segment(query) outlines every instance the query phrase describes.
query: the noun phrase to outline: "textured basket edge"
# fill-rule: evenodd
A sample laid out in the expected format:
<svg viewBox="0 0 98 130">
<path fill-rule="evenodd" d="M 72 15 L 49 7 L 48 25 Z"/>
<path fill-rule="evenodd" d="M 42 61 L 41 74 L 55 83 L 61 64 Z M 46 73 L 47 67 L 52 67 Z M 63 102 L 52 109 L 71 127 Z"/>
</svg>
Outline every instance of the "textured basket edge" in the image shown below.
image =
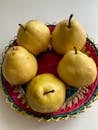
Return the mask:
<svg viewBox="0 0 98 130">
<path fill-rule="evenodd" d="M 72 118 L 76 118 L 76 117 L 80 115 L 78 114 L 85 112 L 87 109 L 92 107 L 92 103 L 96 101 L 97 99 L 98 101 L 98 92 L 95 93 L 95 97 L 94 98 L 90 100 L 89 105 L 84 105 L 82 110 L 77 111 L 74 115 L 69 114 L 68 113 L 66 117 L 59 117 L 56 119 L 55 119 L 52 117 L 49 119 L 48 120 L 43 117 L 39 118 L 32 115 L 28 115 L 25 111 L 22 110 L 20 111 L 16 108 L 13 106 L 13 102 L 9 101 L 8 97 L 9 99 L 9 95 L 5 93 L 4 89 L 1 88 L 3 87 L 0 79 L 0 90 L 3 97 L 4 95 L 5 99 L 5 103 L 9 105 L 11 109 L 12 110 L 23 115 L 26 115 L 28 117 L 37 119 L 38 122 L 44 121 L 47 122 L 53 121 L 57 122 L 61 120 L 67 120 L 71 117 Z"/>
</svg>

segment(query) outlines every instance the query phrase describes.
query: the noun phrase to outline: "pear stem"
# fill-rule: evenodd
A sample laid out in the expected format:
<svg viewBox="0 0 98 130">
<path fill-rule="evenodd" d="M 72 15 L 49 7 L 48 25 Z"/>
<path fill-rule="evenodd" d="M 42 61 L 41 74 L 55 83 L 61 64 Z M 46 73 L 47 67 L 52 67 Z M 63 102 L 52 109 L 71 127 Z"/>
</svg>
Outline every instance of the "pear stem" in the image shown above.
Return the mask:
<svg viewBox="0 0 98 130">
<path fill-rule="evenodd" d="M 70 28 L 71 24 L 70 23 L 73 16 L 73 14 L 71 14 L 68 21 L 68 28 Z"/>
<path fill-rule="evenodd" d="M 45 95 L 49 93 L 54 93 L 55 91 L 56 90 L 51 90 L 49 91 L 44 93 L 43 95 Z"/>
<path fill-rule="evenodd" d="M 9 49 L 11 46 L 14 51 L 14 44 L 12 42 L 9 46 Z"/>
<path fill-rule="evenodd" d="M 25 31 L 26 30 L 24 26 L 21 24 L 18 25 Z"/>
<path fill-rule="evenodd" d="M 15 50 L 14 46 L 12 46 L 12 49 Z"/>
<path fill-rule="evenodd" d="M 75 47 L 74 46 L 75 54 L 77 54 L 77 48 Z"/>
</svg>

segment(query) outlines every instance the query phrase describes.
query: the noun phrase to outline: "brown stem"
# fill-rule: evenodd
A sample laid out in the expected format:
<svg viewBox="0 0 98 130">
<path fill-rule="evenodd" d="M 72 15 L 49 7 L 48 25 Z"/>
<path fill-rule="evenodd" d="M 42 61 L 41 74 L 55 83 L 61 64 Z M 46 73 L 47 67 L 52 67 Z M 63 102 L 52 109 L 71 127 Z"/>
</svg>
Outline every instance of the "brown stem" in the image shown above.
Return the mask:
<svg viewBox="0 0 98 130">
<path fill-rule="evenodd" d="M 12 43 L 8 46 L 11 47 L 14 51 L 14 44 Z"/>
<path fill-rule="evenodd" d="M 71 24 L 70 23 L 73 16 L 73 14 L 71 14 L 68 21 L 68 28 L 70 28 Z"/>
<path fill-rule="evenodd" d="M 14 46 L 12 46 L 12 49 L 15 50 Z"/>
<path fill-rule="evenodd" d="M 75 47 L 74 46 L 75 54 L 77 54 L 77 48 Z"/>
<path fill-rule="evenodd" d="M 22 28 L 23 28 L 24 32 L 26 30 L 24 26 L 21 24 L 18 25 Z"/>
<path fill-rule="evenodd" d="M 49 93 L 54 93 L 55 91 L 56 90 L 51 90 L 49 91 L 44 93 L 43 95 L 45 95 Z"/>
</svg>

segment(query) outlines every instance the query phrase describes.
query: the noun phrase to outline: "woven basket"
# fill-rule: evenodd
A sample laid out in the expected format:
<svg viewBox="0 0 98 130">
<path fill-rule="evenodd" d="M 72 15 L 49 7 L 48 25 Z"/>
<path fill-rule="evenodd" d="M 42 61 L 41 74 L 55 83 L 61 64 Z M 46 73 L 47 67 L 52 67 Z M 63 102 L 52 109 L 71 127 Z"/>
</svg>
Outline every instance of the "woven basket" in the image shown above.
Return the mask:
<svg viewBox="0 0 98 130">
<path fill-rule="evenodd" d="M 57 121 L 61 119 L 65 119 L 66 120 L 70 117 L 75 117 L 80 113 L 86 110 L 86 108 L 90 107 L 92 103 L 92 102 L 96 100 L 98 96 L 98 74 L 95 81 L 89 86 L 77 89 L 77 88 L 71 86 L 71 87 L 69 86 L 67 90 L 67 97 L 63 105 L 58 111 L 51 113 L 41 113 L 33 111 L 27 104 L 25 98 L 26 85 L 22 85 L 21 87 L 12 87 L 5 79 L 2 74 L 2 64 L 1 66 L 1 86 L 0 84 L 2 91 L 3 89 L 3 93 L 6 97 L 6 102 L 10 104 L 11 108 L 16 111 L 22 113 L 24 113 L 30 116 L 37 117 L 38 120 L 42 120 L 45 119 L 46 121 L 50 121 L 52 120 Z M 96 64 L 98 70 L 98 52 L 95 46 L 94 42 L 92 42 L 88 37 L 85 46 L 82 51 L 91 57 L 92 57 Z M 47 26 L 49 27 L 51 34 L 53 30 L 55 26 L 55 25 L 49 25 Z M 9 45 L 9 46 L 5 51 L 6 53 L 7 49 L 12 45 Z M 4 57 L 3 55 L 2 62 L 3 64 Z M 12 44 L 16 44 L 14 41 Z M 48 53 L 50 52 L 46 52 L 44 53 Z M 56 58 L 52 59 L 55 60 L 55 59 Z M 50 72 L 51 74 L 51 71 Z"/>
</svg>

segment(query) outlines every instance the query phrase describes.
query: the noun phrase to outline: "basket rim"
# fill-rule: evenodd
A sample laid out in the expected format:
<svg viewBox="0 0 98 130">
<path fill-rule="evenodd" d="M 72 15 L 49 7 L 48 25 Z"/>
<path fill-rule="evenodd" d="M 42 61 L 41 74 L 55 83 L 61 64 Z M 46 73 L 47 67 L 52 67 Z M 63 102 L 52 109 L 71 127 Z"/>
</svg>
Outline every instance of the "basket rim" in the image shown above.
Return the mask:
<svg viewBox="0 0 98 130">
<path fill-rule="evenodd" d="M 23 110 L 19 109 L 19 107 L 15 104 L 14 103 L 11 99 L 11 97 L 9 96 L 10 95 L 5 92 L 7 91 L 1 88 L 3 87 L 0 79 L 0 89 L 3 97 L 4 95 L 5 99 L 5 103 L 9 105 L 11 110 L 12 110 L 20 114 L 25 115 L 28 117 L 28 116 L 30 117 L 34 117 L 34 118 L 38 120 L 36 121 L 42 121 L 43 120 L 47 122 L 52 121 L 66 120 L 70 118 L 71 116 L 71 118 L 75 118 L 81 113 L 85 112 L 88 108 L 92 107 L 92 103 L 96 101 L 97 99 L 98 101 L 98 84 L 95 91 L 92 97 L 91 98 L 91 99 L 78 109 L 77 109 L 71 113 L 66 114 L 64 115 L 63 113 L 63 116 L 60 116 L 56 118 L 52 117 L 48 119 L 47 119 L 43 117 L 39 117 L 32 115 L 34 114 L 31 115 L 26 112 Z"/>
</svg>

